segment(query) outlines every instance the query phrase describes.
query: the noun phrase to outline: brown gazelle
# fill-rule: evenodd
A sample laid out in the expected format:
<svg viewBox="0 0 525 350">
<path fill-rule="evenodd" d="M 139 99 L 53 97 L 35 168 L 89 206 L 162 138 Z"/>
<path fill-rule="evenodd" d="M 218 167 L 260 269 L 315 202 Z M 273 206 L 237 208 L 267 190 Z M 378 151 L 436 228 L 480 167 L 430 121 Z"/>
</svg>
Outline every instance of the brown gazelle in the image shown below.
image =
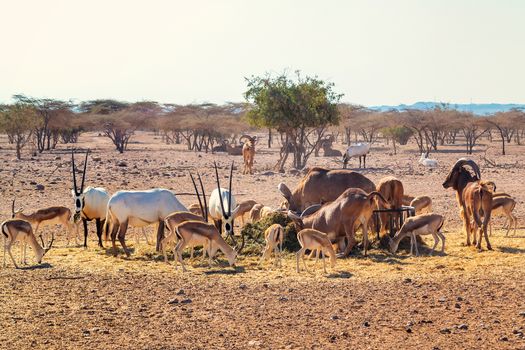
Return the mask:
<svg viewBox="0 0 525 350">
<path fill-rule="evenodd" d="M 11 248 L 15 241 L 20 241 L 21 245 L 21 263 L 26 264 L 26 245 L 29 244 L 33 250 L 38 264 L 40 264 L 44 255 L 51 249 L 54 239 L 54 234 L 52 234 L 52 238 L 48 247 L 43 248 L 44 244 L 42 239 L 42 246 L 39 245 L 33 232 L 31 224 L 27 221 L 19 219 L 11 219 L 4 221 L 1 225 L 1 231 L 4 237 L 4 253 L 3 266 L 6 267 L 6 251 L 7 251 L 15 267 L 18 268 L 14 258 L 11 252 Z"/>
<path fill-rule="evenodd" d="M 164 221 L 166 226 L 170 232 L 167 236 L 162 239 L 161 244 L 161 248 L 164 255 L 165 262 L 168 262 L 166 250 L 169 244 L 174 246 L 173 251 L 175 259 L 177 261 L 177 256 L 175 243 L 179 240 L 176 231 L 177 226 L 186 221 L 196 221 L 207 222 L 208 214 L 208 210 L 204 188 L 199 172 L 197 174 L 201 189 L 204 203 L 203 203 L 192 174 L 190 172 L 190 176 L 198 199 L 199 215 L 195 213 L 187 211 L 177 211 L 167 216 Z M 206 256 L 207 248 L 207 241 L 203 243 L 198 240 L 188 240 L 185 246 L 191 247 L 191 253 L 190 258 L 193 259 L 194 251 L 194 247 L 197 246 L 203 245 L 203 260 Z"/>
<path fill-rule="evenodd" d="M 187 221 L 180 224 L 176 227 L 175 231 L 179 240 L 175 248 L 175 253 L 176 261 L 180 262 L 184 271 L 187 271 L 183 262 L 182 255 L 183 249 L 188 245 L 203 245 L 207 250 L 210 266 L 217 250 L 219 249 L 224 253 L 228 260 L 230 266 L 234 266 L 237 254 L 237 252 L 227 244 L 220 234 L 217 228 L 212 224 L 200 221 Z M 175 266 L 177 267 L 177 262 Z"/>
<path fill-rule="evenodd" d="M 255 147 L 257 140 L 257 136 L 244 135 L 238 140 L 240 141 L 243 139 L 247 139 L 242 148 L 242 152 L 243 158 L 244 163 L 243 174 L 253 174 L 253 167 L 255 152 Z"/>
<path fill-rule="evenodd" d="M 333 248 L 332 244 L 330 240 L 326 234 L 314 229 L 304 229 L 297 233 L 297 238 L 302 248 L 296 253 L 296 269 L 298 273 L 300 271 L 299 264 L 300 257 L 302 258 L 305 269 L 308 273 L 308 269 L 304 258 L 305 252 L 307 249 L 312 250 L 318 250 L 322 252 L 323 269 L 326 274 L 326 268 L 325 255 L 328 255 L 330 257 L 331 267 L 333 269 L 336 263 L 336 254 Z"/>
<path fill-rule="evenodd" d="M 282 247 L 284 239 L 284 228 L 279 224 L 273 224 L 265 230 L 264 235 L 266 245 L 265 246 L 262 256 L 258 265 L 261 265 L 263 261 L 267 259 L 271 254 L 273 249 L 275 257 L 275 266 L 282 266 L 281 261 Z"/>
<path fill-rule="evenodd" d="M 445 242 L 445 238 L 441 231 L 444 221 L 444 216 L 437 214 L 423 214 L 407 218 L 399 231 L 395 234 L 394 238 L 389 240 L 389 246 L 391 253 L 395 253 L 397 251 L 399 243 L 404 237 L 410 237 L 411 241 L 411 246 L 410 253 L 413 253 L 414 246 L 416 255 L 417 257 L 419 254 L 417 243 L 416 236 L 421 235 L 427 235 L 429 234 L 433 236 L 435 242 L 430 254 L 432 255 L 440 239 L 442 243 L 441 253 L 444 253 Z"/>
<path fill-rule="evenodd" d="M 514 234 L 516 233 L 517 223 L 517 217 L 512 213 L 516 205 L 516 202 L 512 197 L 499 195 L 494 197 L 492 201 L 492 217 L 497 216 L 506 216 L 506 221 L 507 227 L 506 236 L 508 235 L 512 227 L 514 228 Z M 490 235 L 492 235 L 492 219 L 490 225 Z"/>
<path fill-rule="evenodd" d="M 72 222 L 72 212 L 68 207 L 58 206 L 49 207 L 37 210 L 31 214 L 27 215 L 23 213 L 23 207 L 15 211 L 15 199 L 12 200 L 12 219 L 19 219 L 27 221 L 34 227 L 34 235 L 36 236 L 39 228 L 54 225 L 61 225 L 66 231 L 67 243 L 69 244 L 70 237 L 74 227 L 76 227 L 75 237 L 75 241 L 77 241 L 78 233 L 78 225 Z"/>
</svg>

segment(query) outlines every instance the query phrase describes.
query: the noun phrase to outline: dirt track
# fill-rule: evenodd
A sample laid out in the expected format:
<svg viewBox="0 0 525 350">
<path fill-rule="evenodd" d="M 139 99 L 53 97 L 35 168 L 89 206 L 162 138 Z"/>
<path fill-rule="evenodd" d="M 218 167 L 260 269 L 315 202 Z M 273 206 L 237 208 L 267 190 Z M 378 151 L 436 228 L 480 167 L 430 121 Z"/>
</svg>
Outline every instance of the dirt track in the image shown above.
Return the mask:
<svg viewBox="0 0 525 350">
<path fill-rule="evenodd" d="M 432 195 L 435 211 L 447 215 L 447 248 L 444 256 L 414 258 L 401 251 L 396 257 L 374 248 L 367 259 L 356 253 L 348 259 L 339 260 L 335 270 L 325 277 L 318 266 L 314 276 L 296 273 L 294 257 L 289 254 L 282 269 L 256 268 L 256 258 L 241 258 L 235 271 L 225 265 L 209 269 L 197 260 L 186 275 L 163 263 L 147 244 L 134 245 L 132 234 L 127 239 L 135 249 L 131 259 L 114 258 L 90 241 L 90 249 L 66 248 L 61 240 L 39 267 L 20 270 L 9 267 L 0 271 L 0 348 L 85 348 L 96 349 L 265 348 L 404 348 L 433 349 L 496 348 L 525 349 L 525 237 L 521 228 L 515 237 L 506 238 L 501 230 L 491 237 L 495 251 L 480 253 L 462 245 L 465 237 L 459 233 L 457 209 L 453 193 L 442 189 L 441 184 L 450 164 L 461 155 L 457 147 L 432 155 L 440 161 L 440 169 L 430 172 L 417 166 L 417 153 L 408 146 L 398 156 L 390 156 L 387 149 L 376 148 L 369 159 L 370 168 L 364 172 L 374 181 L 387 174 L 393 174 L 403 180 L 408 193 Z M 86 133 L 78 146 L 92 148 L 101 161 L 91 161 L 87 181 L 91 185 L 104 185 L 110 190 L 164 186 L 183 192 L 190 191 L 187 171 L 198 167 L 204 175 L 211 175 L 210 161 L 217 158 L 224 166 L 233 158 L 222 155 L 199 155 L 162 145 L 150 135 L 140 134 L 130 152 L 120 156 L 113 152 L 105 140 Z M 14 162 L 12 152 L 3 148 L 0 153 L 3 164 L 0 174 L 1 187 L 7 189 L 0 204 L 2 219 L 8 217 L 11 196 L 16 195 L 21 205 L 40 207 L 53 204 L 70 205 L 70 177 L 66 154 L 46 154 L 33 161 Z M 275 150 L 261 149 L 256 165 L 258 173 L 254 177 L 234 175 L 234 189 L 244 200 L 249 196 L 275 207 L 281 199 L 275 188 L 282 180 L 292 187 L 299 181 L 299 176 L 266 173 L 275 160 Z M 488 156 L 498 161 L 499 168 L 486 168 L 478 153 L 473 158 L 481 164 L 483 178 L 495 180 L 501 190 L 512 193 L 518 200 L 516 214 L 523 219 L 523 195 L 525 184 L 516 176 L 524 173 L 521 147 L 511 147 L 509 157 L 496 157 L 496 149 L 489 149 Z M 335 166 L 332 160 L 312 157 L 311 165 Z M 213 178 L 205 177 L 208 194 L 214 186 Z M 32 182 L 45 184 L 45 191 L 35 191 Z M 116 166 L 116 158 L 127 161 L 127 167 Z M 11 169 L 19 169 L 10 188 Z M 182 197 L 185 204 L 191 204 L 191 197 Z"/>
</svg>

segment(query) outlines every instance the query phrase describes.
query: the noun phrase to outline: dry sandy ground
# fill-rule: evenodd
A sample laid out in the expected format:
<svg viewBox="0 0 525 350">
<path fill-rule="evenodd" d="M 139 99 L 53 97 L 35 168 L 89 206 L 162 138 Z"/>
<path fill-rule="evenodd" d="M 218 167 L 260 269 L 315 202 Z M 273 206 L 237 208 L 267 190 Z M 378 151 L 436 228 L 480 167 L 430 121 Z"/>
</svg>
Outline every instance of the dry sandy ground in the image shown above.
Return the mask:
<svg viewBox="0 0 525 350">
<path fill-rule="evenodd" d="M 440 162 L 440 169 L 429 171 L 417 165 L 418 156 L 413 146 L 404 146 L 396 156 L 384 145 L 378 145 L 369 156 L 369 169 L 362 171 L 374 181 L 390 173 L 403 181 L 407 192 L 414 195 L 427 194 L 433 198 L 435 212 L 446 214 L 446 255 L 409 257 L 405 251 L 393 256 L 375 248 L 366 259 L 358 252 L 348 259 L 338 260 L 336 268 L 325 275 L 318 264 L 313 275 L 296 273 L 294 255 L 287 256 L 283 268 L 258 268 L 256 257 L 241 257 L 235 270 L 226 266 L 225 260 L 210 270 L 198 260 L 191 262 L 190 272 L 184 274 L 167 264 L 145 242 L 135 245 L 132 235 L 127 237 L 134 250 L 131 259 L 113 258 L 103 249 L 96 248 L 92 228 L 88 250 L 66 246 L 61 238 L 39 266 L 15 270 L 8 260 L 8 268 L 0 270 L 0 348 L 182 349 L 243 348 L 281 349 L 310 348 L 402 348 L 435 349 L 496 348 L 525 349 L 525 235 L 521 227 L 515 236 L 507 237 L 500 229 L 491 237 L 494 251 L 477 252 L 472 248 L 463 246 L 454 194 L 441 188 L 441 184 L 452 163 L 464 154 L 461 146 L 446 147 L 443 152 L 431 154 Z M 121 189 L 143 189 L 155 186 L 171 188 L 178 192 L 193 192 L 187 172 L 200 169 L 208 193 L 215 187 L 211 164 L 216 159 L 223 167 L 222 172 L 226 182 L 227 167 L 233 158 L 240 167 L 242 158 L 189 152 L 181 146 L 162 145 L 159 138 L 142 132 L 124 155 L 116 154 L 106 139 L 93 134 L 83 134 L 77 147 L 90 147 L 99 161 L 90 160 L 86 184 L 107 187 L 111 192 Z M 1 220 L 9 217 L 11 197 L 29 209 L 51 205 L 71 206 L 69 156 L 60 150 L 17 162 L 2 136 L 0 143 Z M 256 159 L 257 174 L 250 176 L 234 175 L 234 190 L 240 199 L 252 198 L 275 207 L 281 199 L 275 187 L 282 181 L 293 187 L 301 179 L 297 175 L 268 173 L 276 159 L 276 148 L 266 150 L 261 142 Z M 513 194 L 518 202 L 515 213 L 523 219 L 524 159 L 522 147 L 511 146 L 506 157 L 497 156 L 498 144 L 487 151 L 488 158 L 496 161 L 498 167 L 487 167 L 480 151 L 472 157 L 481 165 L 483 178 L 494 180 L 499 189 Z M 338 166 L 333 159 L 312 158 L 309 165 Z M 191 196 L 182 196 L 185 205 L 194 202 Z M 117 160 L 126 160 L 127 167 L 117 167 Z M 45 184 L 45 191 L 35 191 L 36 184 Z"/>
</svg>

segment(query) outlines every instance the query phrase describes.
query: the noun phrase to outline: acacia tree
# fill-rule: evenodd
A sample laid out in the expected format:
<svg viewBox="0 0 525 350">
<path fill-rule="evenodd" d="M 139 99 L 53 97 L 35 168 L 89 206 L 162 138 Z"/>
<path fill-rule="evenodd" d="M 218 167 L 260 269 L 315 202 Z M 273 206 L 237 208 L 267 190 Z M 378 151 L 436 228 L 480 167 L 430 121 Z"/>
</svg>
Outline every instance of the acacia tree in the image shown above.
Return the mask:
<svg viewBox="0 0 525 350">
<path fill-rule="evenodd" d="M 45 98 L 35 98 L 22 95 L 14 95 L 13 98 L 17 103 L 25 104 L 32 107 L 36 112 L 36 123 L 33 123 L 34 129 L 34 134 L 38 151 L 41 153 L 45 150 L 50 150 L 53 145 L 53 134 L 58 132 L 57 130 L 52 128 L 53 119 L 57 118 L 61 114 L 70 110 L 73 105 L 71 102 Z"/>
<path fill-rule="evenodd" d="M 15 145 L 17 159 L 21 159 L 21 151 L 22 149 L 32 137 L 34 123 L 37 116 L 36 111 L 30 105 L 19 103 L 14 103 L 16 104 L 0 106 L 0 129 L 8 135 L 9 142 Z"/>
<path fill-rule="evenodd" d="M 304 168 L 308 159 L 323 137 L 325 129 L 330 125 L 336 125 L 340 122 L 337 107 L 337 103 L 343 95 L 333 92 L 334 83 L 327 83 L 315 77 L 302 77 L 298 70 L 294 79 L 290 78 L 285 74 L 273 78 L 268 74 L 262 77 L 255 77 L 247 78 L 247 90 L 244 95 L 247 101 L 253 105 L 246 115 L 250 124 L 260 127 L 273 128 L 286 135 L 287 144 L 283 145 L 283 149 L 288 147 L 288 142 L 293 147 L 293 166 L 298 169 Z M 284 171 L 284 164 L 288 152 L 281 152 L 281 156 L 276 166 L 277 170 Z"/>
</svg>

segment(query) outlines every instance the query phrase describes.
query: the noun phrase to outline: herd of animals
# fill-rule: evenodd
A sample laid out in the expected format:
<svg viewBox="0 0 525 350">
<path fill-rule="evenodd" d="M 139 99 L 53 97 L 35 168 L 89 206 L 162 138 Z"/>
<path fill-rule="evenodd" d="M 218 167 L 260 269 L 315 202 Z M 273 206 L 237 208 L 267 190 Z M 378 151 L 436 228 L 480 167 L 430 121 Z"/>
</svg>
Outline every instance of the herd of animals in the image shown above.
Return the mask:
<svg viewBox="0 0 525 350">
<path fill-rule="evenodd" d="M 118 252 L 116 244 L 117 238 L 126 255 L 130 255 L 125 239 L 128 227 L 143 227 L 158 224 L 156 249 L 164 254 L 164 258 L 168 262 L 167 251 L 172 246 L 176 268 L 178 262 L 187 271 L 181 254 L 186 247 L 191 248 L 191 258 L 194 247 L 203 246 L 203 259 L 207 256 L 210 264 L 220 249 L 232 267 L 235 263 L 238 251 L 227 243 L 223 235 L 235 242 L 234 222 L 237 218 L 244 224 L 246 215 L 253 222 L 279 211 L 286 214 L 296 224 L 298 241 L 301 247 L 296 256 L 296 267 L 298 272 L 301 258 L 307 271 L 304 255 L 308 251 L 322 258 L 325 273 L 325 256 L 329 257 L 333 268 L 337 257 L 348 256 L 356 244 L 355 233 L 360 228 L 363 234 L 362 248 L 366 256 L 368 245 L 368 231 L 373 225 L 373 213 L 378 209 L 380 233 L 385 235 L 398 212 L 389 210 L 409 207 L 417 215 L 408 217 L 402 224 L 395 227 L 396 234 L 389 238 L 389 249 L 394 255 L 402 238 L 410 238 L 411 253 L 419 254 L 416 236 L 432 235 L 434 239 L 431 255 L 441 240 L 441 253 L 445 248 L 445 238 L 442 232 L 445 218 L 432 212 L 432 200 L 427 196 L 413 197 L 405 194 L 402 182 L 391 175 L 381 179 L 377 185 L 361 173 L 345 169 L 332 170 L 316 167 L 310 169 L 292 192 L 283 182 L 277 187 L 284 200 L 278 209 L 262 205 L 253 200 L 247 200 L 237 203 L 232 190 L 233 164 L 230 168 L 229 188 L 221 188 L 217 165 L 214 166 L 217 186 L 207 199 L 200 175 L 196 174 L 200 187 L 200 192 L 194 176 L 190 175 L 198 202 L 187 207 L 182 204 L 172 190 L 158 188 L 141 191 L 118 191 L 111 196 L 105 188 L 84 186 L 89 152 L 86 152 L 81 184 L 77 186 L 75 159 L 72 151 L 72 167 L 74 212 L 67 207 L 57 206 L 37 210 L 30 214 L 25 214 L 22 208 L 15 211 L 15 200 L 12 204 L 12 218 L 1 223 L 1 230 L 4 237 L 4 268 L 8 252 L 14 266 L 18 266 L 10 250 L 14 242 L 21 241 L 20 262 L 26 264 L 26 246 L 30 245 L 39 264 L 54 242 L 54 233 L 46 247 L 42 233 L 38 235 L 39 227 L 60 224 L 67 230 L 67 244 L 74 230 L 78 236 L 79 225 L 82 221 L 84 232 L 84 247 L 87 248 L 88 222 L 95 220 L 99 247 L 103 247 L 103 236 L 107 242 L 111 238 L 114 255 Z M 494 182 L 482 180 L 479 166 L 472 160 L 461 158 L 452 167 L 443 184 L 444 189 L 451 188 L 455 190 L 467 246 L 473 244 L 480 250 L 483 237 L 488 249 L 492 249 L 487 231 L 492 215 L 507 216 L 507 235 L 512 226 L 516 231 L 517 220 L 513 212 L 516 202 L 510 195 L 497 191 Z M 263 233 L 266 243 L 259 265 L 274 252 L 276 265 L 280 265 L 285 231 L 281 225 L 273 224 Z M 248 137 L 242 149 L 244 164 L 243 174 L 252 174 L 256 138 Z M 370 147 L 366 142 L 349 146 L 343 157 L 344 169 L 351 157 L 363 157 L 363 167 Z M 420 164 L 429 167 L 437 167 L 437 162 L 421 154 Z"/>
</svg>

